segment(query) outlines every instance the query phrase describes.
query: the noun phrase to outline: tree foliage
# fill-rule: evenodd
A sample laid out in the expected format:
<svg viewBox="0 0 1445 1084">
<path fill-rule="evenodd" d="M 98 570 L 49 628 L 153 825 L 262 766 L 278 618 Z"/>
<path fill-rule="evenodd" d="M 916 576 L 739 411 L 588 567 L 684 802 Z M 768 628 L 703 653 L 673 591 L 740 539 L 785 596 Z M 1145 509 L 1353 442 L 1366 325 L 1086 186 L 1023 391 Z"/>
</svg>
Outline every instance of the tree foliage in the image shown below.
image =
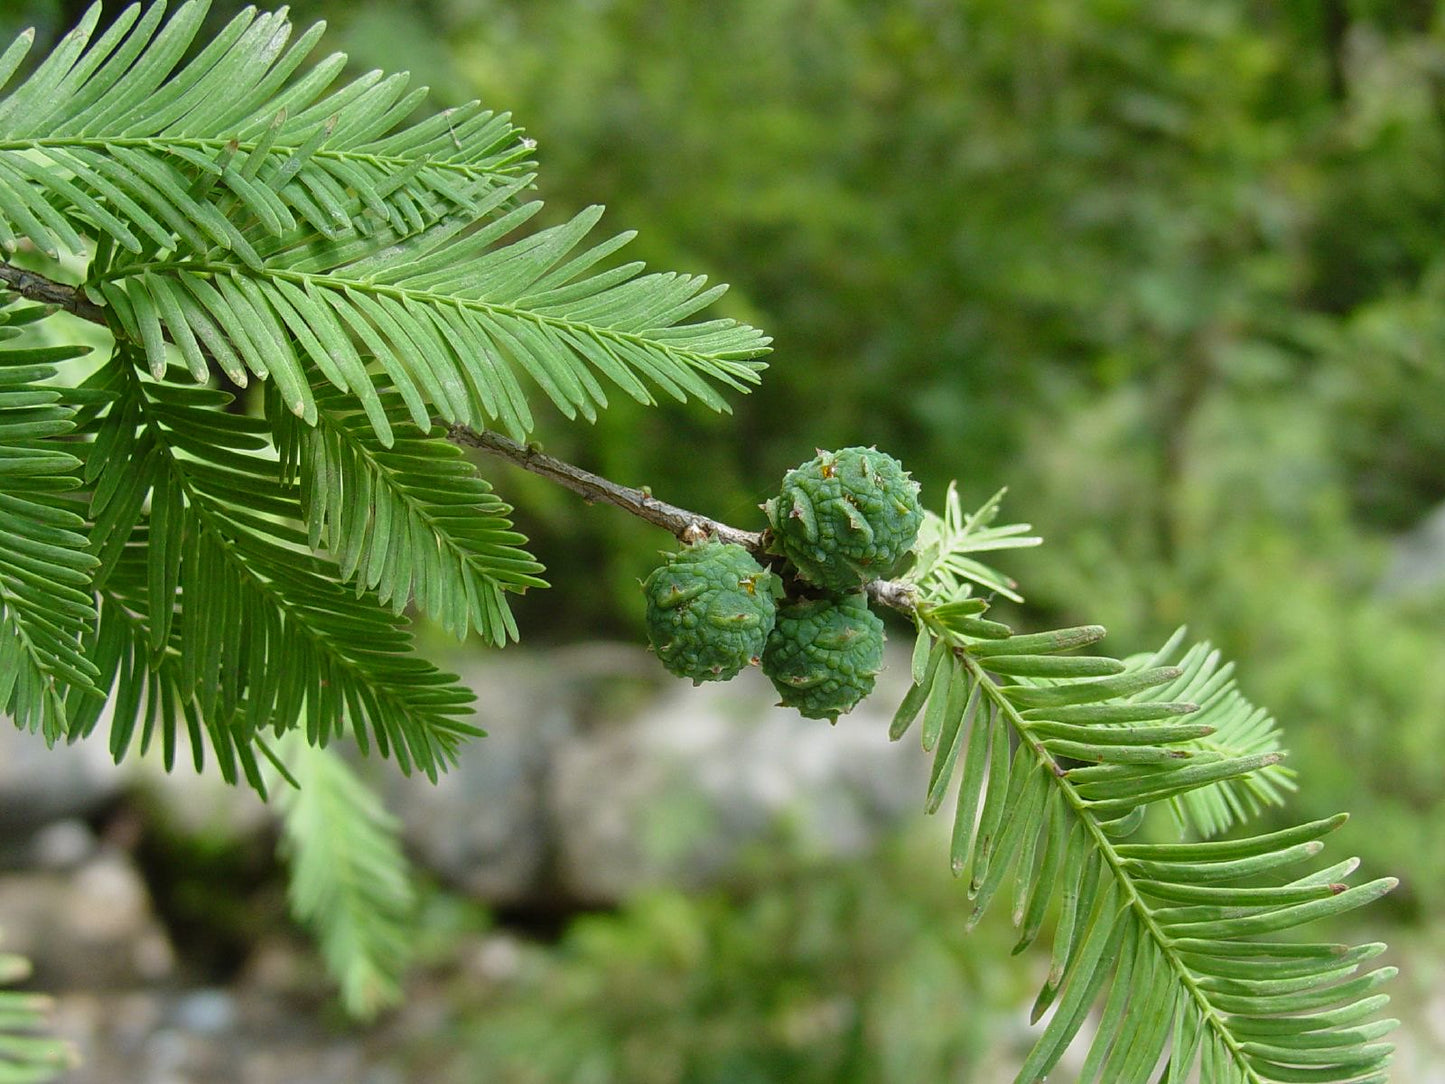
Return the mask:
<svg viewBox="0 0 1445 1084">
<path fill-rule="evenodd" d="M 106 714 L 114 757 L 158 743 L 169 766 L 185 738 L 193 760 L 265 791 L 264 760 L 302 790 L 287 800 L 294 910 L 318 926 L 325 955 L 355 1008 L 369 1011 L 397 993 L 408 891 L 391 823 L 327 747 L 342 737 L 435 779 L 477 729 L 469 690 L 413 653 L 406 606 L 499 647 L 518 636 L 506 596 L 544 585 L 505 504 L 446 436 L 494 426 L 526 439 L 544 402 L 568 419 L 597 417 L 613 387 L 643 406 L 663 395 L 719 409 L 758 381 L 769 339 L 745 323 L 699 316 L 722 292 L 697 276 L 651 273 L 615 257 L 630 235 L 588 243 L 599 209 L 529 233 L 530 141 L 478 102 L 412 120 L 426 93 L 376 72 L 337 86 L 341 56 L 303 67 L 321 29 L 295 39 L 284 13 L 245 12 L 200 42 L 206 4 L 192 0 L 166 20 L 162 4 L 129 7 L 97 38 L 99 6 L 0 101 L 0 273 L 14 290 L 107 323 L 115 346 L 97 365 L 75 363 L 78 348 L 19 345 L 0 357 L 0 700 L 19 724 L 54 741 L 87 738 Z M 916 623 L 913 683 L 893 726 L 897 738 L 916 718 L 935 763 L 926 806 L 939 810 L 957 779 L 951 866 L 966 881 L 971 923 L 1004 891 L 1025 946 L 1039 935 L 1058 895 L 1050 972 L 1034 1014 L 1053 1013 L 1018 1079 L 1042 1080 L 1101 995 L 1104 1015 L 1084 1069 L 1087 1080 L 1186 1080 L 1196 1064 L 1208 1082 L 1381 1081 L 1391 1021 L 1372 1021 L 1389 968 L 1356 974 L 1380 950 L 1268 938 L 1377 899 L 1394 880 L 1345 885 L 1351 861 L 1287 879 L 1278 870 L 1314 854 L 1339 817 L 1236 840 L 1132 843 L 1150 805 L 1165 803 L 1189 834 L 1214 837 L 1290 789 L 1273 720 L 1242 697 L 1216 651 L 1175 638 L 1148 658 L 1068 655 L 1104 635 L 1097 625 L 1015 636 L 976 588 L 1018 599 L 1013 583 L 979 555 L 1036 543 L 1024 526 L 993 526 L 998 500 L 965 517 L 954 490 L 926 521 L 909 571 L 885 594 Z M 23 34 L 0 57 L 0 90 L 18 71 L 30 43 Z M 8 305 L 8 329 L 45 321 L 50 308 Z M 237 409 L 231 386 L 265 383 L 258 410 Z M 82 268 L 78 290 L 63 286 L 67 266 Z"/>
<path fill-rule="evenodd" d="M 316 747 L 294 733 L 285 737 L 281 753 L 291 785 L 279 793 L 285 822 L 280 850 L 293 869 L 288 890 L 293 914 L 316 932 L 324 961 L 339 984 L 343 1004 L 352 1015 L 366 1019 L 401 999 L 400 979 L 411 956 L 410 923 L 416 899 L 409 868 L 397 838 L 398 824 L 335 750 Z"/>
<path fill-rule="evenodd" d="M 7 542 L 0 554 L 0 699 L 19 725 L 42 731 L 51 742 L 66 732 L 63 692 L 67 685 L 94 694 L 98 670 L 80 647 L 80 640 L 93 623 L 96 605 L 88 589 L 98 560 L 89 552 L 82 509 L 72 494 L 81 487 L 80 460 L 56 439 L 74 431 L 74 410 L 63 402 L 62 392 L 46 383 L 55 375 L 55 363 L 84 353 L 84 349 L 11 347 L 0 347 L 0 528 Z M 24 324 L 44 317 L 40 306 L 18 307 L 11 297 L 0 311 L 0 338 L 12 340 Z"/>
<path fill-rule="evenodd" d="M 10 1084 L 38 1084 L 55 1079 L 77 1062 L 77 1053 L 69 1042 L 52 1038 L 42 1033 L 50 1006 L 49 998 L 32 993 L 0 989 L 0 1079 Z M 10 953 L 0 953 L 0 985 L 9 985 L 27 978 L 30 972 L 30 961 Z"/>
<path fill-rule="evenodd" d="M 922 745 L 934 756 L 926 809 L 937 812 L 958 776 L 950 858 L 954 872 L 967 881 L 972 926 L 1001 892 L 1010 900 L 1021 952 L 1035 940 L 1055 898 L 1058 902 L 1050 969 L 1034 1005 L 1033 1020 L 1054 1012 L 1017 1078 L 1042 1081 L 1055 1065 L 1100 995 L 1108 993 L 1081 1081 L 1148 1081 L 1164 1060 L 1161 1081 L 1186 1082 L 1197 1065 L 1204 1081 L 1382 1080 L 1392 1047 L 1379 1041 L 1397 1022 L 1368 1020 L 1386 1001 L 1376 990 L 1396 972 L 1392 966 L 1356 973 L 1386 948 L 1266 938 L 1369 903 L 1395 886 L 1393 877 L 1347 886 L 1355 858 L 1301 876 L 1281 870 L 1320 853 L 1320 839 L 1344 823 L 1341 816 L 1238 839 L 1172 843 L 1131 842 L 1152 803 L 1167 803 L 1192 834 L 1209 837 L 1271 802 L 1291 783 L 1278 767 L 1282 755 L 1273 721 L 1237 692 L 1230 670 L 1205 643 L 1181 652 L 1183 629 L 1155 654 L 1123 660 L 1069 653 L 1101 640 L 1106 630 L 1093 625 L 1021 635 L 980 615 L 988 608 L 967 582 L 937 589 L 961 568 L 972 583 L 997 583 L 1001 577 L 965 554 L 1028 542 L 1026 527 L 994 528 L 997 499 L 965 518 L 952 494 L 943 518 L 933 521 L 933 544 L 909 577 L 920 584 L 912 684 L 890 731 L 898 739 L 921 717 Z"/>
<path fill-rule="evenodd" d="M 729 320 L 686 321 L 718 295 L 694 275 L 643 275 L 637 262 L 596 269 L 628 235 L 579 248 L 600 214 L 594 207 L 562 226 L 509 238 L 541 205 L 524 201 L 529 145 L 505 118 L 474 104 L 408 123 L 426 92 L 376 72 L 332 89 L 345 58 L 336 53 L 297 74 L 321 34 L 316 26 L 293 42 L 285 13 L 242 13 L 186 62 L 207 6 L 188 2 L 167 22 L 162 4 L 129 7 L 94 41 L 99 5 L 0 105 L 0 243 L 88 259 L 84 290 L 105 312 L 123 345 L 83 384 L 89 508 L 99 614 L 84 648 L 104 678 L 67 673 L 68 707 L 51 691 L 47 737 L 81 736 L 97 723 L 98 703 L 86 693 L 115 683 L 111 749 L 122 756 L 140 719 L 144 747 L 155 725 L 170 760 L 183 718 L 198 762 L 209 744 L 226 776 L 259 781 L 253 750 L 302 721 L 316 743 L 342 731 L 432 776 L 453 757 L 471 695 L 413 656 L 397 615 L 410 601 L 460 635 L 472 628 L 495 644 L 517 636 L 504 595 L 542 584 L 503 503 L 447 442 L 426 438 L 436 424 L 497 425 L 523 437 L 534 424 L 525 379 L 567 416 L 591 416 L 608 402 L 600 378 L 645 402 L 655 390 L 724 407 L 714 384 L 738 390 L 755 381 L 766 338 Z M 167 379 L 172 370 L 206 382 L 215 366 L 236 385 L 268 380 L 267 418 L 227 413 L 228 394 Z M 0 74 L 13 75 L 30 41 L 24 34 L 5 52 Z M 55 641 L 30 650 L 36 674 L 62 656 Z"/>
</svg>

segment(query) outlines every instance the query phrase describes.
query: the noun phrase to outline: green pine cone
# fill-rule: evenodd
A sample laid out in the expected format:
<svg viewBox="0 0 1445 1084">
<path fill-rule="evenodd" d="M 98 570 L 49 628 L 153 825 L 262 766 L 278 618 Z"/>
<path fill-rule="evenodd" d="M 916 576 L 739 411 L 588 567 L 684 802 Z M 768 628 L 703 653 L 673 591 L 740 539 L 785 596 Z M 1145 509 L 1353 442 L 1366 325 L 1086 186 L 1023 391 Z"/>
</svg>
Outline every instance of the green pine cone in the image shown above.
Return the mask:
<svg viewBox="0 0 1445 1084">
<path fill-rule="evenodd" d="M 677 676 L 691 678 L 696 685 L 704 681 L 731 679 L 746 666 L 758 663 L 775 620 L 776 596 L 782 592 L 776 576 L 762 567 L 742 546 L 707 540 L 666 555 L 666 560 L 642 582 L 647 601 L 645 620 L 649 643 L 666 668 Z"/>
<path fill-rule="evenodd" d="M 872 690 L 881 665 L 884 636 L 883 622 L 869 610 L 865 594 L 859 592 L 840 599 L 802 600 L 779 608 L 776 624 L 763 654 L 762 668 L 781 695 L 781 705 L 795 707 L 804 717 L 836 720 L 838 715 L 849 711 Z"/>
<path fill-rule="evenodd" d="M 898 460 L 873 448 L 851 447 L 834 452 L 822 452 L 814 459 L 786 473 L 780 494 L 763 505 L 774 532 L 774 549 L 790 561 L 804 579 L 834 594 L 854 591 L 871 580 L 889 576 L 916 539 L 924 515 L 918 499 L 919 485 L 906 474 Z"/>
</svg>

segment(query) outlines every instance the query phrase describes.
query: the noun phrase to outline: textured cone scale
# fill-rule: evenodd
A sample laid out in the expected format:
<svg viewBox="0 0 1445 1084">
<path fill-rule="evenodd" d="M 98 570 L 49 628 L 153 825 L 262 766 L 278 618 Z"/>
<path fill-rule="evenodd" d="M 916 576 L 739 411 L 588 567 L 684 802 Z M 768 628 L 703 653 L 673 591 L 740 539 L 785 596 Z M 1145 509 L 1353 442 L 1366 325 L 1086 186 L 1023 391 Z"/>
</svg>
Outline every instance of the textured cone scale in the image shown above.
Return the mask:
<svg viewBox="0 0 1445 1084">
<path fill-rule="evenodd" d="M 805 580 L 834 593 L 854 591 L 871 580 L 888 577 L 916 539 L 923 515 L 918 498 L 919 487 L 893 457 L 870 448 L 853 447 L 822 453 L 785 475 L 780 493 L 763 505 L 775 534 L 774 548 L 791 562 Z"/>
<path fill-rule="evenodd" d="M 741 546 L 706 540 L 665 556 L 665 562 L 651 573 L 642 585 L 647 601 L 645 620 L 649 643 L 666 668 L 677 676 L 690 678 L 695 682 L 731 679 L 746 666 L 758 663 L 775 619 L 778 578 L 765 569 Z"/>
<path fill-rule="evenodd" d="M 861 592 L 838 599 L 804 600 L 781 607 L 763 655 L 763 669 L 781 696 L 781 705 L 795 707 L 803 716 L 836 722 L 837 715 L 848 712 L 872 690 L 881 665 L 884 636 L 883 622 L 869 610 L 865 596 Z"/>
</svg>

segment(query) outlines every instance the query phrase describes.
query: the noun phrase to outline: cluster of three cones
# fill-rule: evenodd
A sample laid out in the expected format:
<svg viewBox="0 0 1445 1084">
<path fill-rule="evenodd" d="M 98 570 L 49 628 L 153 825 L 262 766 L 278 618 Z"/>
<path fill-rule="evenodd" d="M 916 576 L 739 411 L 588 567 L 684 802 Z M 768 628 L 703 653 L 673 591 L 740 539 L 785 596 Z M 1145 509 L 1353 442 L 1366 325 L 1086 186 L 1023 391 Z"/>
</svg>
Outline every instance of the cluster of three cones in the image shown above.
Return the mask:
<svg viewBox="0 0 1445 1084">
<path fill-rule="evenodd" d="M 743 546 L 707 539 L 665 556 L 665 561 L 644 582 L 649 642 L 668 670 L 696 682 L 731 679 L 748 665 L 760 664 L 780 694 L 781 702 L 808 717 L 834 720 L 871 692 L 882 661 L 883 622 L 869 610 L 864 585 L 890 574 L 913 545 L 922 521 L 917 485 L 894 458 L 871 448 L 852 447 L 819 455 L 786 474 L 779 494 L 762 505 L 772 526 L 770 552 L 781 558 L 779 572 L 762 567 Z"/>
</svg>

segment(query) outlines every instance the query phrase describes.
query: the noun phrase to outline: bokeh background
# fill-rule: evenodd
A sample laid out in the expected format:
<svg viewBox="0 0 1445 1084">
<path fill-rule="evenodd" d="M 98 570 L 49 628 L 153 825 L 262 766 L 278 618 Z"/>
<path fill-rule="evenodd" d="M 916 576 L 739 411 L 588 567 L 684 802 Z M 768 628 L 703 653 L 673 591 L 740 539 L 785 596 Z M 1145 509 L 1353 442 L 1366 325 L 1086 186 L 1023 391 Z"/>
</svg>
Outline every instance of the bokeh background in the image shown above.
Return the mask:
<svg viewBox="0 0 1445 1084">
<path fill-rule="evenodd" d="M 480 96 L 534 136 L 550 222 L 603 202 L 610 228 L 640 231 L 629 252 L 657 268 L 703 273 L 733 286 L 717 310 L 766 328 L 776 340 L 764 384 L 725 415 L 620 401 L 592 427 L 545 418 L 539 438 L 550 452 L 743 527 L 784 471 L 820 447 L 875 443 L 906 461 L 935 503 L 954 477 L 972 505 L 1008 485 L 1006 515 L 1031 522 L 1048 544 L 1007 561 L 1029 601 L 1006 617 L 1028 627 L 1099 621 L 1115 654 L 1149 649 L 1182 622 L 1238 660 L 1244 690 L 1280 718 L 1302 788 L 1287 818 L 1354 812 L 1335 847 L 1403 884 L 1348 935 L 1387 936 L 1410 968 L 1394 991 L 1406 1024 L 1399 1080 L 1426 1081 L 1445 1056 L 1445 937 L 1445 407 L 1445 6 L 1424 0 L 736 0 L 298 0 L 293 20 L 325 19 L 355 68 L 412 69 L 442 107 Z M 516 727 L 509 752 L 573 794 L 629 778 L 624 836 L 647 829 L 646 861 L 544 832 L 542 868 L 524 891 L 486 889 L 484 876 L 423 859 L 429 880 L 413 1005 L 366 1030 L 339 1021 L 284 915 L 263 819 L 210 795 L 167 800 L 127 778 L 69 819 L 58 867 L 128 855 L 174 958 L 157 984 L 183 998 L 137 1014 L 137 1050 L 167 1026 L 179 1037 L 243 1027 L 237 984 L 276 981 L 303 1006 L 275 1026 L 309 1020 L 378 1081 L 883 1081 L 1004 1079 L 1037 962 L 1008 960 L 1004 922 L 962 936 L 963 901 L 934 830 L 885 786 L 865 801 L 867 767 L 810 744 L 835 775 L 757 735 L 782 723 L 755 687 L 729 699 L 657 684 L 640 655 L 641 577 L 666 539 L 609 508 L 588 508 L 532 478 L 495 473 L 555 586 L 520 602 L 524 648 L 469 661 Z M 749 754 L 783 774 L 756 818 L 688 773 L 655 768 L 660 743 L 678 763 Z M 84 5 L 11 0 L 0 8 L 3 38 L 30 24 L 50 43 Z M 493 810 L 514 778 L 478 767 L 471 802 Z M 456 804 L 414 815 L 454 833 L 482 814 Z M 566 671 L 579 691 L 546 716 L 534 694 Z M 860 828 L 842 839 L 824 808 L 840 788 Z M 8 890 L 40 853 L 16 831 Z M 492 845 L 498 864 L 533 826 L 521 815 Z M 852 719 L 839 728 L 859 757 L 876 753 Z M 554 765 L 587 740 L 595 761 Z M 549 798 L 549 817 L 595 816 Z M 585 877 L 564 868 L 586 852 L 598 867 Z M 241 6 L 216 0 L 216 25 Z"/>
</svg>

